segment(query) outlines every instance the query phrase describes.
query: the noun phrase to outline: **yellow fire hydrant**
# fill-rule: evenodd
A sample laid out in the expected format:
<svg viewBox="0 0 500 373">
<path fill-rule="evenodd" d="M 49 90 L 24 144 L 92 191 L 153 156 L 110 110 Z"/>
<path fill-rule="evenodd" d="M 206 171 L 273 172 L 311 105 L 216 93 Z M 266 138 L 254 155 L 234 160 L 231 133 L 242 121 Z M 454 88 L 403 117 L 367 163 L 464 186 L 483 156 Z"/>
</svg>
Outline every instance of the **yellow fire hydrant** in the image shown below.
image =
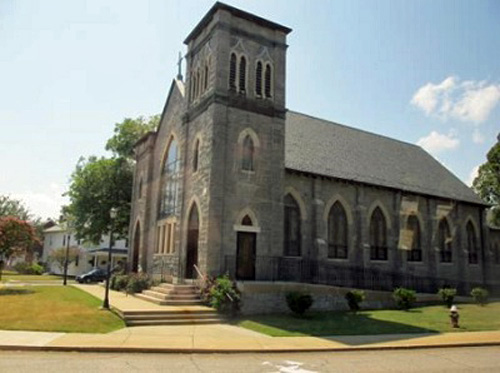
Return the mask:
<svg viewBox="0 0 500 373">
<path fill-rule="evenodd" d="M 459 316 L 458 309 L 455 305 L 451 305 L 453 306 L 450 309 L 450 317 L 451 323 L 453 328 L 459 328 Z"/>
</svg>

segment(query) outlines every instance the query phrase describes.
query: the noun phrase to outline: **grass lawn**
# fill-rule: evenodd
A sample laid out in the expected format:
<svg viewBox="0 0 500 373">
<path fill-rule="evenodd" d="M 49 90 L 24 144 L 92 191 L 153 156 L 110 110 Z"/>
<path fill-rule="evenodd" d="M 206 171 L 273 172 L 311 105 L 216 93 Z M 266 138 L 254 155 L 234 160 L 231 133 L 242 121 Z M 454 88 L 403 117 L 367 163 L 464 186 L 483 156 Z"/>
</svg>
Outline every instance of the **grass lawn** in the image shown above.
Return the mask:
<svg viewBox="0 0 500 373">
<path fill-rule="evenodd" d="M 32 275 L 20 274 L 14 271 L 10 271 L 4 270 L 2 273 L 2 278 L 0 282 L 33 282 L 56 281 L 62 281 L 62 276 L 48 275 Z M 72 280 L 69 277 L 68 280 Z"/>
<path fill-rule="evenodd" d="M 458 305 L 460 317 L 460 329 L 452 329 L 449 317 L 449 311 L 443 306 L 429 306 L 414 308 L 408 311 L 392 310 L 376 310 L 362 311 L 355 314 L 343 311 L 327 312 L 309 312 L 302 318 L 291 315 L 261 315 L 245 317 L 236 321 L 237 325 L 272 336 L 318 336 L 341 335 L 364 335 L 410 333 L 453 332 L 496 330 L 500 329 L 500 301 L 483 307 L 473 304 L 466 304 Z"/>
<path fill-rule="evenodd" d="M 112 312 L 98 309 L 102 302 L 96 298 L 79 289 L 69 286 L 52 286 L 14 287 L 8 288 L 0 286 L 0 329 L 69 332 L 96 333 L 104 333 L 125 327 L 124 322 Z"/>
</svg>

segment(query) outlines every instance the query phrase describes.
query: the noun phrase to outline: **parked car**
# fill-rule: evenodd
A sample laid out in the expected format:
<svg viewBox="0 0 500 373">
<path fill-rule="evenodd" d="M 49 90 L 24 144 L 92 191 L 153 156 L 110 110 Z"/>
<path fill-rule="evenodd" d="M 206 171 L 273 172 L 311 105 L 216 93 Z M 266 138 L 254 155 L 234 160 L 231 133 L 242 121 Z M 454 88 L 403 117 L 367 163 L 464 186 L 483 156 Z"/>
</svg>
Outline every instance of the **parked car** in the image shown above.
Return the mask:
<svg viewBox="0 0 500 373">
<path fill-rule="evenodd" d="M 108 273 L 104 270 L 99 268 L 95 268 L 90 271 L 84 274 L 77 276 L 76 276 L 75 280 L 80 283 L 85 283 L 98 282 L 106 280 L 107 274 Z"/>
</svg>

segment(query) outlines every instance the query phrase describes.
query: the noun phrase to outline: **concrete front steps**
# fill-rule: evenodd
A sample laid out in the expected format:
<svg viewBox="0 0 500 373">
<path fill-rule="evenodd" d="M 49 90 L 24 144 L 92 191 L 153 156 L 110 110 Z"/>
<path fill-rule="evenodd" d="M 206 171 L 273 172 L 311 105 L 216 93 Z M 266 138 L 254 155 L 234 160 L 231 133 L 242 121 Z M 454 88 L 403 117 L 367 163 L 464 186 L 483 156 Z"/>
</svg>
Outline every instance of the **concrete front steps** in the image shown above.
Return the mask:
<svg viewBox="0 0 500 373">
<path fill-rule="evenodd" d="M 189 309 L 189 307 L 174 307 L 164 310 L 151 310 L 123 311 L 121 316 L 124 319 L 127 326 L 141 326 L 164 325 L 180 325 L 203 324 L 215 324 L 224 322 L 224 318 L 223 320 L 216 311 L 208 307 L 201 307 L 199 306 L 194 309 Z"/>
<path fill-rule="evenodd" d="M 181 306 L 196 305 L 201 305 L 203 304 L 196 290 L 195 286 L 191 285 L 176 285 L 167 283 L 163 283 L 158 286 L 154 287 L 139 294 L 136 294 L 136 297 L 159 305 L 177 305 Z"/>
<path fill-rule="evenodd" d="M 202 305 L 202 302 L 194 285 L 176 285 L 167 283 L 163 283 L 159 285 L 134 296 L 161 306 L 161 309 L 141 310 L 130 310 L 122 311 L 121 315 L 128 326 L 172 325 L 205 324 L 211 324 L 225 322 L 214 309 Z"/>
</svg>

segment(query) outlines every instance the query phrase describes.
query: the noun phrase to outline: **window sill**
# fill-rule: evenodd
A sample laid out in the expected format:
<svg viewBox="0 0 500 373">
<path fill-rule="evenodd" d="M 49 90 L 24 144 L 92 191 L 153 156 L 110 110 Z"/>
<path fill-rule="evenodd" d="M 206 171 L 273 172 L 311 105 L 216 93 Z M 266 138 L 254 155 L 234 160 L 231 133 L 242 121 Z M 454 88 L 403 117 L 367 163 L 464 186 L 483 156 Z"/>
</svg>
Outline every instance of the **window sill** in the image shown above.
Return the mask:
<svg viewBox="0 0 500 373">
<path fill-rule="evenodd" d="M 370 262 L 377 263 L 389 263 L 389 260 L 387 259 L 371 259 L 370 257 Z"/>
<path fill-rule="evenodd" d="M 349 260 L 348 256 L 347 258 L 340 258 L 330 257 L 325 258 L 329 261 L 334 262 L 348 262 Z"/>
</svg>

